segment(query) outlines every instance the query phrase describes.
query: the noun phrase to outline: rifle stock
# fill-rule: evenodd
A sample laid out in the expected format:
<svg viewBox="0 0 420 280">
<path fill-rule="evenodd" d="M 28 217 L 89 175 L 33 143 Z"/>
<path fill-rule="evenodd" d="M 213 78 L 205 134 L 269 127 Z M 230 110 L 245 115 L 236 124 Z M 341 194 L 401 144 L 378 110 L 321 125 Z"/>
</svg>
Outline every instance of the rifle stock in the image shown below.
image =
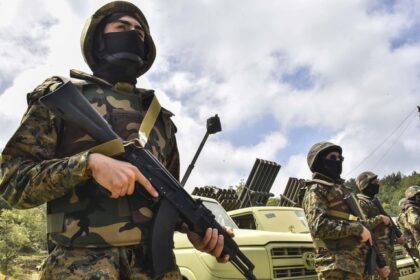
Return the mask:
<svg viewBox="0 0 420 280">
<path fill-rule="evenodd" d="M 393 239 L 390 241 L 393 241 L 394 237 L 399 238 L 403 235 L 401 231 L 398 227 L 394 222 L 392 218 L 387 213 L 383 207 L 381 203 L 377 197 L 375 197 L 372 201 L 378 209 L 381 214 L 386 216 L 389 217 L 390 221 L 391 237 L 389 238 Z M 403 246 L 413 261 L 416 267 L 419 268 L 419 265 L 416 259 L 409 248 L 407 243 L 406 242 Z"/>
<path fill-rule="evenodd" d="M 196 201 L 186 192 L 182 186 L 171 174 L 149 151 L 132 144 L 125 146 L 125 153 L 117 158 L 129 162 L 138 168 L 157 190 L 159 197 L 157 201 L 159 209 L 154 216 L 148 245 L 150 249 L 148 256 L 152 266 L 151 271 L 154 278 L 174 269 L 175 265 L 172 256 L 173 235 L 178 217 L 189 226 L 189 229 L 204 237 L 207 228 L 216 228 L 224 237 L 224 246 L 222 254 L 228 254 L 230 257 L 229 261 L 249 280 L 255 280 L 256 278 L 253 273 L 254 265 L 240 250 L 238 245 L 227 233 L 225 229 L 215 219 L 214 215 L 203 204 L 200 200 Z M 88 101 L 71 82 L 66 82 L 55 91 L 40 98 L 40 102 L 57 115 L 66 121 L 74 124 L 81 128 L 100 144 L 120 138 L 103 118 L 91 105 Z M 136 185 L 135 195 L 141 195 L 150 200 L 151 198 L 140 185 Z"/>
</svg>

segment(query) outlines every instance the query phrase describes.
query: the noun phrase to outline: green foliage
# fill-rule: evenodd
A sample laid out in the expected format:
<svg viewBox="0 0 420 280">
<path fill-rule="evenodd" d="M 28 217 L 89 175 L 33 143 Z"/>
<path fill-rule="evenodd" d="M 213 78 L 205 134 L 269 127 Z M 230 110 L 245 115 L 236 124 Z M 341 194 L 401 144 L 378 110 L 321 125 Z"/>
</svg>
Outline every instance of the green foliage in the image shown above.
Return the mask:
<svg viewBox="0 0 420 280">
<path fill-rule="evenodd" d="M 280 202 L 280 199 L 275 197 L 272 197 L 268 199 L 266 206 L 278 206 Z"/>
<path fill-rule="evenodd" d="M 236 188 L 237 195 L 240 196 L 241 192 L 242 192 L 244 187 L 245 187 L 245 184 L 244 179 L 241 179 L 239 183 L 237 183 L 239 184 L 233 187 Z"/>
<path fill-rule="evenodd" d="M 357 188 L 356 182 L 354 178 L 350 178 L 352 179 L 347 180 L 344 184 L 348 187 L 352 189 L 354 192 L 358 193 L 359 191 L 358 186 Z"/>
<path fill-rule="evenodd" d="M 19 257 L 25 254 L 31 253 L 38 254 L 39 251 L 46 251 L 46 238 L 45 207 L 38 207 L 33 209 L 19 210 L 3 209 L 0 213 L 0 272 L 6 275 L 12 276 L 22 273 L 17 264 Z"/>
</svg>

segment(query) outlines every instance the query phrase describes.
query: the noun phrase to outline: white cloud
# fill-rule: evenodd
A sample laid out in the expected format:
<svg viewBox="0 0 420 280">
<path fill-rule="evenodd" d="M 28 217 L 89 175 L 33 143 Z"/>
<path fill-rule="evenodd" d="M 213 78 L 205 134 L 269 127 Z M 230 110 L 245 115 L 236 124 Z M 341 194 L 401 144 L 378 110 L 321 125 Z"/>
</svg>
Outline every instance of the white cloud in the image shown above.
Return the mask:
<svg viewBox="0 0 420 280">
<path fill-rule="evenodd" d="M 240 179 L 246 180 L 256 159 L 259 158 L 269 160 L 274 160 L 278 152 L 286 146 L 287 142 L 286 138 L 281 133 L 273 133 L 265 137 L 258 145 L 253 146 L 233 147 L 230 143 L 214 140 L 211 135 L 202 153 L 197 161 L 196 166 L 186 185 L 187 189 L 192 190 L 192 187 L 206 185 L 212 185 L 225 187 L 238 184 Z M 188 157 L 185 162 L 191 161 L 200 141 L 195 142 L 188 146 L 194 148 L 185 153 Z M 188 142 L 182 134 L 179 142 Z"/>
<path fill-rule="evenodd" d="M 307 168 L 306 154 L 297 154 L 290 157 L 287 162 L 282 167 L 280 171 L 283 176 L 278 176 L 276 180 L 273 185 L 271 192 L 275 194 L 277 198 L 281 192 L 283 193 L 287 183 L 289 177 L 304 179 L 311 179 L 311 173 L 308 167 Z"/>
</svg>

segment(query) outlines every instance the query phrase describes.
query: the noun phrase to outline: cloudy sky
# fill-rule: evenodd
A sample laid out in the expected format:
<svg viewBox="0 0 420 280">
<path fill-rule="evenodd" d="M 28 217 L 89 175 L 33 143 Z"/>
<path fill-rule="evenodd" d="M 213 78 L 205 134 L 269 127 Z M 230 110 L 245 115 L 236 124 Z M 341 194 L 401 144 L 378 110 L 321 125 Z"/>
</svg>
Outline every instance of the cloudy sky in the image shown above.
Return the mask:
<svg viewBox="0 0 420 280">
<path fill-rule="evenodd" d="M 148 19 L 158 51 L 156 62 L 150 71 L 139 79 L 138 86 L 155 89 L 162 104 L 176 115 L 174 121 L 178 128 L 178 139 L 181 156 L 181 174 L 184 173 L 205 133 L 206 119 L 217 113 L 221 119 L 223 131 L 209 138 L 187 183 L 187 189 L 192 190 L 194 186 L 212 185 L 227 187 L 247 178 L 256 158 L 275 161 L 282 167 L 271 191 L 278 197 L 289 177 L 309 178 L 310 174 L 306 163 L 306 155 L 312 144 L 325 139 L 343 145 L 345 158 L 343 176 L 348 179 L 367 169 L 382 175 L 399 171 L 408 174 L 420 168 L 420 119 L 416 107 L 420 102 L 420 2 L 407 0 L 336 0 L 305 1 L 301 0 L 193 0 L 140 0 L 132 2 L 141 8 Z M 79 45 L 80 34 L 86 18 L 107 1 L 63 0 L 50 0 L 15 1 L 0 0 L 0 149 L 17 127 L 26 106 L 25 95 L 48 77 L 54 75 L 67 75 L 71 68 L 89 71 L 82 58 Z"/>
</svg>

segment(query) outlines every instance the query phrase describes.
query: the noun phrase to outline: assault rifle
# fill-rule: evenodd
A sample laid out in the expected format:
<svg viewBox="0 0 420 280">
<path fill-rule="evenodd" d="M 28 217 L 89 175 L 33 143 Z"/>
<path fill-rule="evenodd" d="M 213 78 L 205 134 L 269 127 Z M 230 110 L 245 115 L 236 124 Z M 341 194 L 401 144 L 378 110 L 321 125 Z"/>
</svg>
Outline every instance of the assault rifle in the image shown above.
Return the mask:
<svg viewBox="0 0 420 280">
<path fill-rule="evenodd" d="M 386 262 L 382 254 L 379 250 L 376 239 L 372 232 L 371 233 L 372 241 L 372 245 L 367 245 L 370 247 L 369 250 L 367 262 L 366 267 L 366 271 L 368 275 L 374 275 L 376 267 L 382 268 L 386 266 Z M 361 220 L 366 220 L 364 215 L 356 199 L 353 194 L 345 196 L 344 201 L 348 207 L 351 213 L 352 214 L 357 217 Z"/>
<path fill-rule="evenodd" d="M 153 155 L 150 151 L 131 143 L 125 146 L 125 152 L 115 158 L 131 163 L 137 167 L 152 184 L 159 194 L 158 199 L 153 199 L 140 185 L 136 184 L 136 190 L 134 195 L 141 195 L 149 201 L 156 203 L 158 209 L 153 218 L 150 236 L 147 240 L 148 250 L 148 257 L 154 279 L 174 269 L 176 265 L 173 260 L 173 237 L 176 225 L 179 219 L 188 225 L 189 229 L 203 237 L 208 228 L 216 228 L 224 237 L 224 246 L 222 255 L 228 254 L 230 257 L 229 261 L 249 280 L 257 280 L 253 273 L 254 265 L 242 252 L 235 241 L 228 235 L 224 227 L 217 222 L 214 215 L 203 204 L 201 200 L 194 200 L 171 174 Z M 55 91 L 40 98 L 41 103 L 64 120 L 81 128 L 100 144 L 121 139 L 110 127 L 103 117 L 97 112 L 75 86 L 70 82 L 66 82 Z"/>
<path fill-rule="evenodd" d="M 391 232 L 391 242 L 393 242 L 395 238 L 399 238 L 403 235 L 401 231 L 394 222 L 392 218 L 387 213 L 384 209 L 381 203 L 377 197 L 375 197 L 372 201 L 374 204 L 378 209 L 381 214 L 387 216 L 390 220 L 390 225 L 389 225 Z M 419 268 L 419 265 L 417 261 L 409 248 L 407 243 L 403 244 L 403 245 L 409 255 L 412 259 L 416 267 Z"/>
</svg>

